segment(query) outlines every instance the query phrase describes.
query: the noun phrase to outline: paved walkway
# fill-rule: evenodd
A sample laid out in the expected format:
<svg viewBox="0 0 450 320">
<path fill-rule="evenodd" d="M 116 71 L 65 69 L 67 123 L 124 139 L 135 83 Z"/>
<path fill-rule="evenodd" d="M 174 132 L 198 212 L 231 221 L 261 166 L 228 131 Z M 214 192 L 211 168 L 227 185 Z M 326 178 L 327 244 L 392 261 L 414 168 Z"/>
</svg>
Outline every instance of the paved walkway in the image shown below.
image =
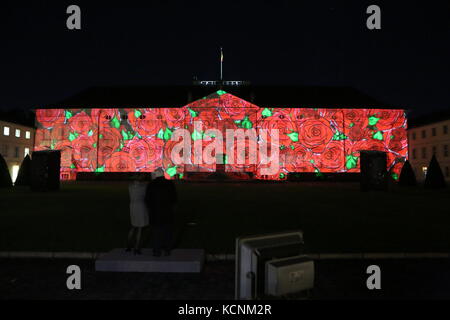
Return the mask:
<svg viewBox="0 0 450 320">
<path fill-rule="evenodd" d="M 104 273 L 94 272 L 94 260 L 36 259 L 0 259 L 0 299 L 171 299 L 234 299 L 234 262 L 207 262 L 203 274 L 153 274 L 131 273 Z M 411 298 L 450 299 L 450 259 L 404 259 L 398 260 L 386 259 L 384 260 L 326 260 L 316 261 L 316 281 L 312 299 L 400 299 Z M 82 271 L 82 291 L 69 291 L 66 287 L 66 267 L 72 264 L 79 265 Z M 381 290 L 369 291 L 365 285 L 367 277 L 366 267 L 376 263 L 381 269 Z"/>
</svg>

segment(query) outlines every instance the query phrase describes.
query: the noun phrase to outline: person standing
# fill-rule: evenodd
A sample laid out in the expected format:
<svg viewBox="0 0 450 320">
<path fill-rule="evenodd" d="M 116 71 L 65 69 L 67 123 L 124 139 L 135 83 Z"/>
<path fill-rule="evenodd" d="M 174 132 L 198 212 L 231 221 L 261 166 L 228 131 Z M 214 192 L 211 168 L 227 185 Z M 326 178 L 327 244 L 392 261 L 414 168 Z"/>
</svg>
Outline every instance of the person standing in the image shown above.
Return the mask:
<svg viewBox="0 0 450 320">
<path fill-rule="evenodd" d="M 128 235 L 127 247 L 126 251 L 131 251 L 131 247 L 134 245 L 134 254 L 142 254 L 141 249 L 141 242 L 142 232 L 143 228 L 149 225 L 149 215 L 147 205 L 145 200 L 147 192 L 148 184 L 144 175 L 136 175 L 133 182 L 130 183 L 128 188 L 129 192 L 130 200 L 130 212 L 131 228 Z M 133 244 L 133 239 L 135 240 Z"/>
<path fill-rule="evenodd" d="M 163 170 L 160 168 L 152 173 L 152 180 L 149 184 L 146 197 L 149 211 L 150 213 L 150 224 L 152 229 L 153 247 L 153 254 L 154 256 L 169 255 L 174 245 L 174 240 L 175 206 L 177 202 L 177 195 L 174 181 L 165 179 Z"/>
</svg>

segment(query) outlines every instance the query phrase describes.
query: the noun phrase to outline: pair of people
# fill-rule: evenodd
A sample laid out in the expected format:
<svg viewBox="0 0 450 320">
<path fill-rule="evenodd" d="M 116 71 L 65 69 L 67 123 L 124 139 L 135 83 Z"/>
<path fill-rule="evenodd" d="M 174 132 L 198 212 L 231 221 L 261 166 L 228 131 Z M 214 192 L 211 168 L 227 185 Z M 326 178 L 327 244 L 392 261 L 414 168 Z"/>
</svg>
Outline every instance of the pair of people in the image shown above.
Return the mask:
<svg viewBox="0 0 450 320">
<path fill-rule="evenodd" d="M 174 243 L 174 217 L 175 207 L 177 200 L 177 194 L 173 181 L 165 179 L 163 170 L 159 168 L 151 174 L 151 181 L 147 183 L 147 178 L 143 175 L 136 176 L 134 181 L 129 186 L 131 228 L 128 235 L 127 248 L 129 252 L 134 243 L 134 254 L 141 254 L 142 232 L 144 228 L 151 224 L 153 244 L 153 256 L 169 255 Z"/>
</svg>

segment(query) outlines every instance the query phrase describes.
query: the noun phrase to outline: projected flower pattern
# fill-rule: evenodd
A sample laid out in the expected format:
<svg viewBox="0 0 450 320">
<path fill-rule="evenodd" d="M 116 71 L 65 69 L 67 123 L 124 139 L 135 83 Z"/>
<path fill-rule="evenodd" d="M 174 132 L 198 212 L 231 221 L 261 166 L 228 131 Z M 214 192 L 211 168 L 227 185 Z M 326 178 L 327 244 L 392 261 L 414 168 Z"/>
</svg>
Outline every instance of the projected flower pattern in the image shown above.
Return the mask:
<svg viewBox="0 0 450 320">
<path fill-rule="evenodd" d="M 290 172 L 314 172 L 318 175 L 328 172 L 359 172 L 360 150 L 378 150 L 387 152 L 389 169 L 396 180 L 407 155 L 406 117 L 403 110 L 369 109 L 285 108 L 262 108 L 219 90 L 211 95 L 181 108 L 40 109 L 36 113 L 37 125 L 35 150 L 58 149 L 62 152 L 61 173 L 62 179 L 75 179 L 77 172 L 152 172 L 158 167 L 164 168 L 167 178 L 182 177 L 185 171 L 216 171 L 216 164 L 195 164 L 195 150 L 193 146 L 187 165 L 176 165 L 171 158 L 171 151 L 178 141 L 171 141 L 172 134 L 177 129 L 183 128 L 189 130 L 192 142 L 201 140 L 203 152 L 208 145 L 216 141 L 216 134 L 207 133 L 207 129 L 219 129 L 225 141 L 226 129 L 255 129 L 258 135 L 261 129 L 279 129 L 279 142 L 275 147 L 279 149 L 280 170 L 272 176 L 261 176 L 260 169 L 265 166 L 259 162 L 253 164 L 248 162 L 249 154 L 248 142 L 240 140 L 234 143 L 234 159 L 238 157 L 238 150 L 247 162 L 243 164 L 229 163 L 230 154 L 226 153 L 225 142 L 222 154 L 213 155 L 223 159 L 226 171 L 252 171 L 256 177 L 276 180 L 285 179 Z M 266 139 L 270 146 L 271 135 Z M 202 125 L 195 128 L 194 123 Z M 260 135 L 257 143 L 261 143 Z"/>
</svg>

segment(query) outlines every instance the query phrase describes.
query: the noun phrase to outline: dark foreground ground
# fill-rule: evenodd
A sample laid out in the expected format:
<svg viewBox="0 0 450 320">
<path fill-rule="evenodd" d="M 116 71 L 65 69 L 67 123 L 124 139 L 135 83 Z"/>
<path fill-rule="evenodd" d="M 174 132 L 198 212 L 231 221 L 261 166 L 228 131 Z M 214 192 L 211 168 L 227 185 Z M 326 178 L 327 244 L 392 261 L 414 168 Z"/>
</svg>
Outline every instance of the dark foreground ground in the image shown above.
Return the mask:
<svg viewBox="0 0 450 320">
<path fill-rule="evenodd" d="M 259 183 L 192 183 L 176 182 L 179 199 L 176 216 L 177 246 L 181 248 L 203 248 L 208 253 L 234 253 L 235 238 L 239 236 L 299 229 L 304 231 L 306 252 L 315 253 L 387 252 L 450 252 L 450 188 L 442 190 L 428 190 L 421 188 L 393 188 L 388 192 L 361 192 L 358 183 L 319 182 Z M 75 182 L 63 183 L 60 192 L 33 192 L 23 187 L 0 190 L 0 251 L 60 251 L 105 252 L 124 245 L 130 224 L 128 186 L 125 182 Z M 144 247 L 152 247 L 148 230 L 144 234 Z"/>
<path fill-rule="evenodd" d="M 30 259 L 4 260 L 0 261 L 0 299 L 159 299 L 163 300 L 182 299 L 234 299 L 234 262 L 221 262 L 207 263 L 202 274 L 179 274 L 111 273 L 99 273 L 94 271 L 94 260 L 34 260 Z M 450 259 L 429 259 L 415 260 L 403 259 L 401 260 L 326 260 L 316 261 L 316 279 L 312 299 L 450 299 Z M 74 264 L 80 266 L 82 273 L 82 290 L 69 291 L 66 287 L 66 267 Z M 366 268 L 373 263 L 381 267 L 381 290 L 370 291 L 366 287 Z"/>
</svg>

